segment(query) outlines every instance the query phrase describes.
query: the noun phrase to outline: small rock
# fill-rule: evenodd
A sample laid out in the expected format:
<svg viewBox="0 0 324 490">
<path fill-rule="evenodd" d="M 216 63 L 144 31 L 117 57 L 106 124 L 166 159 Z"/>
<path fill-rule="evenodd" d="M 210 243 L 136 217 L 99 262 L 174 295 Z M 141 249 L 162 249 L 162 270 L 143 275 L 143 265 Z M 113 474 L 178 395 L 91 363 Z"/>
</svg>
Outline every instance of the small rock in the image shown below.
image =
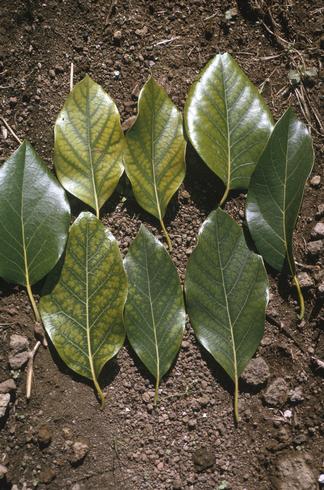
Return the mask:
<svg viewBox="0 0 324 490">
<path fill-rule="evenodd" d="M 286 382 L 283 378 L 276 378 L 269 386 L 266 391 L 264 395 L 264 400 L 267 405 L 275 407 L 280 407 L 286 403 L 288 399 L 288 386 Z"/>
<path fill-rule="evenodd" d="M 45 467 L 40 471 L 39 476 L 39 480 L 43 483 L 48 484 L 55 479 L 56 475 L 55 471 L 51 468 L 49 467 Z"/>
<path fill-rule="evenodd" d="M 37 440 L 40 446 L 42 447 L 46 447 L 50 444 L 52 439 L 52 434 L 47 424 L 40 426 L 37 433 Z"/>
<path fill-rule="evenodd" d="M 5 394 L 10 393 L 16 391 L 16 385 L 14 380 L 13 379 L 9 379 L 5 381 L 4 380 L 1 384 L 0 382 L 0 394 Z"/>
<path fill-rule="evenodd" d="M 148 392 L 144 392 L 142 396 L 142 398 L 145 403 L 149 403 L 151 401 L 151 397 L 149 393 Z"/>
<path fill-rule="evenodd" d="M 126 131 L 132 127 L 136 119 L 136 117 L 135 115 L 128 118 L 123 122 L 122 127 L 123 131 Z"/>
<path fill-rule="evenodd" d="M 29 357 L 29 353 L 27 352 L 22 352 L 15 355 L 9 355 L 9 362 L 11 369 L 16 370 L 17 370 L 23 367 L 27 362 Z"/>
<path fill-rule="evenodd" d="M 194 419 L 190 419 L 188 422 L 188 426 L 190 430 L 191 428 L 191 430 L 195 428 L 196 428 L 197 424 L 196 420 Z"/>
<path fill-rule="evenodd" d="M 179 479 L 175 479 L 172 484 L 172 486 L 173 490 L 181 490 L 183 487 L 182 481 Z"/>
<path fill-rule="evenodd" d="M 113 75 L 114 75 L 114 79 L 117 80 L 120 78 L 120 71 L 118 70 L 114 70 Z"/>
<path fill-rule="evenodd" d="M 76 465 L 81 464 L 87 455 L 89 451 L 89 444 L 87 440 L 83 438 L 79 438 L 72 446 L 73 455 L 70 457 L 70 461 L 72 465 Z"/>
<path fill-rule="evenodd" d="M 300 387 L 296 387 L 295 389 L 290 392 L 290 396 L 289 397 L 291 402 L 294 403 L 299 403 L 303 401 L 304 399 L 302 387 L 298 386 Z"/>
<path fill-rule="evenodd" d="M 317 486 L 316 480 L 304 454 L 292 453 L 281 454 L 277 461 L 275 474 L 272 479 L 273 483 L 273 490 L 316 490 Z"/>
<path fill-rule="evenodd" d="M 7 410 L 10 400 L 10 394 L 8 393 L 4 394 L 0 394 L 0 421 L 6 414 Z"/>
<path fill-rule="evenodd" d="M 314 286 L 314 284 L 311 277 L 310 276 L 307 272 L 302 272 L 298 274 L 298 278 L 300 286 L 303 289 L 308 289 Z"/>
<path fill-rule="evenodd" d="M 312 237 L 315 238 L 323 238 L 324 236 L 324 222 L 318 222 L 315 226 L 312 232 Z"/>
<path fill-rule="evenodd" d="M 321 179 L 320 175 L 317 175 L 313 176 L 310 180 L 310 184 L 311 186 L 316 188 L 320 186 L 321 180 Z"/>
<path fill-rule="evenodd" d="M 208 405 L 210 401 L 209 397 L 205 396 L 204 396 L 197 398 L 197 401 L 202 408 L 207 407 L 207 405 Z"/>
<path fill-rule="evenodd" d="M 1 464 L 0 465 L 0 481 L 4 479 L 5 478 L 7 473 L 8 473 L 8 471 L 7 467 Z"/>
<path fill-rule="evenodd" d="M 55 68 L 55 72 L 59 74 L 62 73 L 64 73 L 64 67 L 60 65 L 56 65 Z"/>
<path fill-rule="evenodd" d="M 215 464 L 216 460 L 215 455 L 211 448 L 204 448 L 204 447 L 195 451 L 193 455 L 193 461 L 195 468 L 198 472 L 204 471 L 206 469 L 211 467 Z"/>
<path fill-rule="evenodd" d="M 27 337 L 16 334 L 14 334 L 10 336 L 9 347 L 11 354 L 15 355 L 15 354 L 26 351 L 29 349 L 29 343 Z"/>
<path fill-rule="evenodd" d="M 316 214 L 316 218 L 319 219 L 323 217 L 324 215 L 324 204 L 322 204 L 318 205 L 318 206 Z"/>
<path fill-rule="evenodd" d="M 55 70 L 51 69 L 50 71 L 49 69 L 49 74 L 50 78 L 55 79 L 56 75 Z"/>
<path fill-rule="evenodd" d="M 148 32 L 148 28 L 149 27 L 145 26 L 141 29 L 139 29 L 135 30 L 135 34 L 141 37 L 144 37 Z"/>
<path fill-rule="evenodd" d="M 293 86 L 297 86 L 300 84 L 301 80 L 301 75 L 299 71 L 297 70 L 289 70 L 288 74 L 288 78 L 291 83 Z"/>
<path fill-rule="evenodd" d="M 122 38 L 122 32 L 119 30 L 118 30 L 113 33 L 113 39 L 115 43 L 116 44 L 120 44 L 120 42 Z"/>
<path fill-rule="evenodd" d="M 236 9 L 235 7 L 230 9 L 225 12 L 225 19 L 226 21 L 230 21 L 234 18 L 237 17 L 238 13 L 237 7 Z"/>
<path fill-rule="evenodd" d="M 261 357 L 257 357 L 252 359 L 247 366 L 241 376 L 242 381 L 248 385 L 255 388 L 260 387 L 266 383 L 270 376 L 270 372 L 269 367 L 265 360 Z"/>
<path fill-rule="evenodd" d="M 324 485 L 324 473 L 320 474 L 319 479 L 318 477 L 318 482 L 320 485 Z"/>
<path fill-rule="evenodd" d="M 308 254 L 314 257 L 319 256 L 322 251 L 324 248 L 324 241 L 322 240 L 316 240 L 308 243 L 307 248 Z"/>
<path fill-rule="evenodd" d="M 17 97 L 10 97 L 9 99 L 9 103 L 11 107 L 14 107 L 17 103 Z"/>
</svg>

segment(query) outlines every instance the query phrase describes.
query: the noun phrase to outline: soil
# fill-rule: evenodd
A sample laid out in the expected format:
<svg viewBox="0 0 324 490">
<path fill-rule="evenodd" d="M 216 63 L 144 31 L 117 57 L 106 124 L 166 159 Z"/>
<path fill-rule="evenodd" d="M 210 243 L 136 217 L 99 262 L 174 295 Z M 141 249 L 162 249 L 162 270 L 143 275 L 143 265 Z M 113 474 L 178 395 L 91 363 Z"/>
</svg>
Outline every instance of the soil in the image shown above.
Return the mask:
<svg viewBox="0 0 324 490">
<path fill-rule="evenodd" d="M 208 490 L 217 489 L 254 490 L 318 488 L 318 478 L 323 469 L 322 450 L 324 446 L 323 399 L 323 373 L 316 360 L 324 358 L 322 261 L 308 250 L 308 242 L 315 239 L 311 232 L 320 218 L 318 207 L 324 201 L 322 188 L 316 179 L 306 185 L 305 196 L 294 238 L 294 248 L 299 271 L 308 274 L 305 290 L 306 314 L 304 322 L 298 321 L 295 292 L 286 277 L 269 269 L 271 290 L 265 334 L 257 353 L 269 366 L 270 378 L 257 388 L 242 382 L 240 400 L 241 423 L 235 427 L 232 407 L 233 387 L 221 369 L 197 343 L 189 322 L 177 361 L 162 383 L 158 408 L 153 408 L 153 381 L 127 343 L 114 360 L 108 364 L 101 378 L 107 397 L 106 407 L 101 411 L 91 386 L 68 370 L 60 361 L 52 348 L 39 350 L 35 362 L 35 375 L 32 399 L 27 403 L 25 397 L 25 371 L 11 372 L 8 365 L 9 338 L 13 334 L 26 335 L 33 347 L 33 315 L 24 289 L 0 281 L 0 382 L 15 376 L 17 387 L 0 431 L 0 464 L 8 469 L 7 477 L 0 480 L 0 488 L 27 489 L 183 489 Z M 321 162 L 322 152 L 318 114 L 320 102 L 320 50 L 323 45 L 321 18 L 323 8 L 317 0 L 274 1 L 166 0 L 96 0 L 0 0 L 0 75 L 1 113 L 21 139 L 28 138 L 50 167 L 53 144 L 53 123 L 69 91 L 70 63 L 75 65 L 75 83 L 88 73 L 116 99 L 123 123 L 135 115 L 138 92 L 150 73 L 164 86 L 178 107 L 182 109 L 188 88 L 207 61 L 218 52 L 230 52 L 262 91 L 277 120 L 290 104 L 303 120 L 312 126 L 316 159 L 312 176 L 322 174 Z M 219 183 L 189 149 L 185 182 L 170 205 L 166 221 L 174 245 L 172 256 L 183 282 L 187 260 L 195 244 L 199 227 L 219 199 Z M 124 255 L 142 221 L 163 240 L 158 224 L 136 205 L 124 178 L 102 212 L 102 219 L 115 235 Z M 235 192 L 224 207 L 239 223 L 243 223 L 245 194 Z M 319 70 L 296 88 L 289 83 L 288 71 L 303 65 Z M 18 145 L 12 135 L 2 130 L 0 137 L 0 160 L 5 161 Z M 71 199 L 74 216 L 85 207 Z"/>
</svg>

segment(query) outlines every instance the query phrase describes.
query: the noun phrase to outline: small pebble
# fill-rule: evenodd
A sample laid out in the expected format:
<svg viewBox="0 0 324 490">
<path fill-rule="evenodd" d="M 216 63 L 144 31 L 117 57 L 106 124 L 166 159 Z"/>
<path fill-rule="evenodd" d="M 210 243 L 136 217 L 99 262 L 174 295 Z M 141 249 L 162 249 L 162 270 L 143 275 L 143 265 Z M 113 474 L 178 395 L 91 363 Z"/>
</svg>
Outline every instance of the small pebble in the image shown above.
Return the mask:
<svg viewBox="0 0 324 490">
<path fill-rule="evenodd" d="M 324 222 L 318 222 L 315 226 L 312 232 L 312 237 L 315 238 L 323 238 L 324 236 Z"/>
<path fill-rule="evenodd" d="M 316 188 L 320 186 L 321 180 L 321 179 L 320 175 L 316 175 L 311 178 L 310 183 L 311 186 Z"/>
</svg>

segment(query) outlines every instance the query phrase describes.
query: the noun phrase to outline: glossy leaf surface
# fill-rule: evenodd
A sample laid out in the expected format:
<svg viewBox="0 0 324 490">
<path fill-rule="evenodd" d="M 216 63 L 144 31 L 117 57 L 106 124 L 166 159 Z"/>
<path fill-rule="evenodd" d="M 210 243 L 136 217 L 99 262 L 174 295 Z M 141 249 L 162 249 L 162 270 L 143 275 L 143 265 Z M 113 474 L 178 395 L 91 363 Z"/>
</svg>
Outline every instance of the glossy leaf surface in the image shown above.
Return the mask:
<svg viewBox="0 0 324 490">
<path fill-rule="evenodd" d="M 120 123 L 120 117 L 116 105 L 106 92 L 87 75 L 82 81 L 75 85 L 56 121 L 55 128 L 54 162 L 57 175 L 63 186 L 72 194 L 93 208 L 98 216 L 100 209 L 113 192 L 123 172 L 123 164 L 122 157 L 124 146 L 124 137 Z"/>
<path fill-rule="evenodd" d="M 40 303 L 42 319 L 46 330 L 61 358 L 71 369 L 80 375 L 93 380 L 95 386 L 102 401 L 103 395 L 99 386 L 97 379 L 105 363 L 115 355 L 123 344 L 125 335 L 123 325 L 122 314 L 127 293 L 127 281 L 118 245 L 111 233 L 105 231 L 104 227 L 98 219 L 91 213 L 82 213 L 71 227 L 64 263 L 60 279 L 52 293 L 42 298 Z"/>
<path fill-rule="evenodd" d="M 184 157 L 185 153 L 185 143 L 182 126 L 182 116 L 166 93 L 164 89 L 155 82 L 151 77 L 144 86 L 140 94 L 138 104 L 138 116 L 133 126 L 127 133 L 126 138 L 125 167 L 127 175 L 131 182 L 135 197 L 141 207 L 154 216 L 159 219 L 163 228 L 163 217 L 170 199 L 182 183 L 185 173 Z"/>
<path fill-rule="evenodd" d="M 128 296 L 125 308 L 124 319 L 128 338 L 133 348 L 143 363 L 156 380 L 156 400 L 161 377 L 169 370 L 180 347 L 185 325 L 185 313 L 183 295 L 176 269 L 163 245 L 142 225 L 137 236 L 131 245 L 125 260 L 125 266 L 128 277 L 129 289 Z"/>
<path fill-rule="evenodd" d="M 211 213 L 202 226 L 199 235 L 198 243 L 189 260 L 185 282 L 186 300 L 189 317 L 198 339 L 224 369 L 235 383 L 235 411 L 237 419 L 238 378 L 255 352 L 263 335 L 266 308 L 268 293 L 268 281 L 262 258 L 249 250 L 240 226 L 221 209 L 217 209 Z"/>
<path fill-rule="evenodd" d="M 313 163 L 313 152 L 311 138 L 305 125 L 297 119 L 292 110 L 288 109 L 276 125 L 266 148 L 259 161 L 252 179 L 248 193 L 248 199 L 246 215 L 249 228 L 258 250 L 271 266 L 280 271 L 287 257 L 290 262 L 292 275 L 296 272 L 292 252 L 292 237 L 302 199 L 306 180 L 311 171 Z"/>
<path fill-rule="evenodd" d="M 250 178 L 260 155 L 265 146 L 272 129 L 272 117 L 261 95 L 239 66 L 229 54 L 216 55 L 205 67 L 200 74 L 198 79 L 191 88 L 185 106 L 185 123 L 188 136 L 194 148 L 204 161 L 225 184 L 226 189 L 222 202 L 225 200 L 230 189 L 241 188 L 248 188 Z"/>
<path fill-rule="evenodd" d="M 63 189 L 28 142 L 24 142 L 3 165 L 0 169 L 0 274 L 6 281 L 23 285 L 28 287 L 43 278 L 55 265 L 63 252 L 67 238 L 70 219 L 70 208 Z"/>
<path fill-rule="evenodd" d="M 258 163 L 249 188 L 246 216 L 250 232 L 258 250 L 267 262 L 274 268 L 280 271 L 283 267 L 286 260 L 297 287 L 299 289 L 292 249 L 292 238 L 303 195 L 306 180 L 310 173 L 313 165 L 313 153 L 311 137 L 305 125 L 297 119 L 292 110 L 288 109 L 276 125 L 265 149 Z M 303 316 L 303 300 L 299 290 L 301 304 L 301 316 Z"/>
</svg>

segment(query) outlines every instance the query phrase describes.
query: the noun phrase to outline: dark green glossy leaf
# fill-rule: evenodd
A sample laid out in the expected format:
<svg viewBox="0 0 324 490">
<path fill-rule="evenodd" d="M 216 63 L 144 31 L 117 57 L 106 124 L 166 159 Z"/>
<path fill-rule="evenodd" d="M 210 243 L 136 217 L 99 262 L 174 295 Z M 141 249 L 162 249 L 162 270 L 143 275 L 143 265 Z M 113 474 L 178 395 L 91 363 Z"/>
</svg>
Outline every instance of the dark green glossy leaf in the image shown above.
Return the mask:
<svg viewBox="0 0 324 490">
<path fill-rule="evenodd" d="M 132 128 L 128 131 L 126 136 L 125 169 L 132 186 L 137 201 L 145 210 L 157 218 L 160 222 L 170 247 L 171 245 L 163 221 L 167 206 L 171 198 L 183 181 L 185 173 L 185 142 L 183 134 L 181 113 L 177 109 L 163 88 L 156 83 L 151 77 L 144 86 L 140 94 L 138 104 L 138 116 Z"/>
<path fill-rule="evenodd" d="M 18 149 L 4 164 L 0 169 L 0 274 L 6 281 L 20 284 L 28 287 L 41 279 L 54 267 L 63 252 L 67 237 L 70 218 L 70 208 L 63 189 L 28 142 L 24 142 Z"/>
<path fill-rule="evenodd" d="M 116 105 L 106 92 L 87 75 L 82 81 L 75 85 L 56 121 L 55 128 L 54 162 L 57 175 L 63 186 L 72 194 L 90 206 L 95 210 L 98 218 L 100 209 L 113 192 L 123 172 L 122 156 L 124 148 L 124 137 L 120 123 L 120 117 Z"/>
<path fill-rule="evenodd" d="M 250 232 L 258 250 L 264 258 L 272 267 L 280 271 L 283 267 L 286 260 L 297 287 L 299 287 L 296 275 L 295 266 L 292 249 L 292 238 L 303 195 L 306 180 L 310 173 L 313 165 L 313 153 L 311 137 L 305 125 L 297 119 L 292 110 L 288 109 L 276 125 L 265 149 L 258 163 L 249 188 L 246 216 Z M 301 317 L 304 311 L 302 296 L 300 296 L 301 302 Z"/>
<path fill-rule="evenodd" d="M 137 236 L 131 245 L 125 260 L 125 267 L 128 275 L 129 291 L 125 308 L 124 319 L 128 338 L 133 348 L 145 366 L 156 379 L 156 400 L 158 393 L 158 388 L 160 380 L 169 369 L 179 349 L 181 342 L 185 325 L 185 312 L 182 291 L 176 269 L 168 254 L 160 242 L 142 225 Z"/>
<path fill-rule="evenodd" d="M 261 95 L 239 66 L 229 54 L 216 55 L 205 67 L 201 72 L 198 79 L 191 88 L 185 106 L 185 123 L 188 136 L 193 146 L 200 156 L 216 175 L 221 178 L 226 187 L 222 202 L 226 199 L 229 190 L 239 188 L 248 188 L 249 181 L 259 157 L 263 150 L 273 127 L 272 117 Z"/>
<path fill-rule="evenodd" d="M 97 380 L 100 373 L 105 363 L 115 355 L 123 344 L 125 335 L 122 316 L 127 293 L 127 281 L 118 245 L 111 233 L 105 231 L 104 227 L 98 219 L 91 213 L 82 213 L 71 227 L 64 263 L 60 279 L 51 294 L 43 297 L 40 302 L 41 314 L 45 328 L 60 356 L 71 369 L 80 375 L 93 380 L 98 393 L 103 403 L 103 395 Z"/>
<path fill-rule="evenodd" d="M 189 317 L 198 339 L 230 376 L 235 384 L 235 415 L 238 420 L 238 378 L 255 352 L 263 335 L 266 308 L 268 293 L 268 281 L 262 258 L 249 250 L 245 242 L 243 232 L 237 223 L 220 209 L 211 213 L 202 226 L 199 235 L 198 244 L 189 260 L 185 282 L 186 299 Z"/>
</svg>

